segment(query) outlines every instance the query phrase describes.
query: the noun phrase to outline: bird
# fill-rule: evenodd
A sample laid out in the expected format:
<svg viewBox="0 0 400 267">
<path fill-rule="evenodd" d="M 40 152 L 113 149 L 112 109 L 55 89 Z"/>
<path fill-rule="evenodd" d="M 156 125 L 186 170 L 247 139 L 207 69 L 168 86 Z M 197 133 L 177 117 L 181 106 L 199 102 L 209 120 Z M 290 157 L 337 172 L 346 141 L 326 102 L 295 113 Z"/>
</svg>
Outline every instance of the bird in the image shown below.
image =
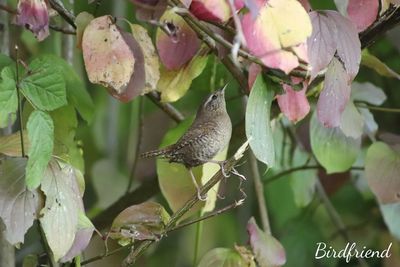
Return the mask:
<svg viewBox="0 0 400 267">
<path fill-rule="evenodd" d="M 205 201 L 206 197 L 201 196 L 200 188 L 196 181 L 192 168 L 209 162 L 219 164 L 225 176 L 223 161 L 219 161 L 213 160 L 217 153 L 227 147 L 231 138 L 232 130 L 232 124 L 226 108 L 225 97 L 225 91 L 227 84 L 225 86 L 213 92 L 206 97 L 198 109 L 194 120 L 189 128 L 180 138 L 176 143 L 160 149 L 147 152 L 141 154 L 140 158 L 150 158 L 155 157 L 167 159 L 171 163 L 179 163 L 184 165 L 189 172 L 194 185 L 196 189 L 199 200 Z"/>
</svg>

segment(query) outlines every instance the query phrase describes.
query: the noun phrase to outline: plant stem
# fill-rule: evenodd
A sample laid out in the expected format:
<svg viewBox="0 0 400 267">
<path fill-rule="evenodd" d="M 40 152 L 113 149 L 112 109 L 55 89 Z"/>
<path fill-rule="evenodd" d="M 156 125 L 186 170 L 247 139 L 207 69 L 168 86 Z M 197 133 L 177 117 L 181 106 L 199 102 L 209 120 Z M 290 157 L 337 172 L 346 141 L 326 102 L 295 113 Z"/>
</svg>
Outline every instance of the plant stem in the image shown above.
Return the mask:
<svg viewBox="0 0 400 267">
<path fill-rule="evenodd" d="M 26 157 L 24 145 L 23 132 L 23 128 L 22 109 L 22 102 L 20 90 L 19 85 L 19 50 L 18 46 L 15 46 L 16 60 L 16 86 L 18 105 L 18 112 L 20 128 L 20 137 L 21 147 L 22 157 Z"/>
<path fill-rule="evenodd" d="M 351 240 L 348 233 L 347 232 L 346 227 L 338 212 L 337 212 L 329 198 L 326 193 L 319 179 L 317 179 L 316 186 L 316 188 L 317 192 L 321 199 L 333 223 L 338 229 L 338 231 L 347 242 L 351 242 Z M 357 258 L 359 262 L 360 266 L 364 267 L 368 266 L 367 262 L 362 258 Z"/>
<path fill-rule="evenodd" d="M 201 241 L 201 236 L 203 229 L 203 222 L 205 221 L 198 221 L 200 222 L 196 224 L 195 245 L 194 248 L 193 265 L 193 266 L 197 266 L 198 256 L 199 256 L 199 252 Z"/>
<path fill-rule="evenodd" d="M 99 255 L 89 259 L 81 262 L 81 264 L 82 266 L 100 260 L 104 258 L 112 255 L 116 253 L 130 248 L 132 246 L 123 246 L 111 251 L 106 254 Z"/>
<path fill-rule="evenodd" d="M 125 195 L 126 194 L 128 194 L 132 186 L 134 178 L 136 168 L 139 157 L 140 149 L 140 145 L 142 141 L 143 123 L 144 118 L 143 109 L 144 103 L 143 98 L 140 97 L 138 100 L 139 101 L 138 105 L 139 105 L 137 112 L 138 123 L 137 124 L 135 128 L 137 129 L 136 134 L 136 139 L 135 146 L 134 157 L 130 171 L 129 180 Z M 131 128 L 132 130 L 132 125 Z"/>
<path fill-rule="evenodd" d="M 265 197 L 264 192 L 264 186 L 261 180 L 261 178 L 258 167 L 257 160 L 252 151 L 249 151 L 248 158 L 249 156 L 249 161 L 254 180 L 255 191 L 259 209 L 261 219 L 263 227 L 263 230 L 268 233 L 271 233 L 271 230 L 269 221 L 268 214 Z"/>
<path fill-rule="evenodd" d="M 379 111 L 383 112 L 396 113 L 400 113 L 400 108 L 392 108 L 378 107 L 369 105 L 362 103 L 355 103 L 356 106 L 360 108 L 365 108 L 371 110 Z"/>
</svg>

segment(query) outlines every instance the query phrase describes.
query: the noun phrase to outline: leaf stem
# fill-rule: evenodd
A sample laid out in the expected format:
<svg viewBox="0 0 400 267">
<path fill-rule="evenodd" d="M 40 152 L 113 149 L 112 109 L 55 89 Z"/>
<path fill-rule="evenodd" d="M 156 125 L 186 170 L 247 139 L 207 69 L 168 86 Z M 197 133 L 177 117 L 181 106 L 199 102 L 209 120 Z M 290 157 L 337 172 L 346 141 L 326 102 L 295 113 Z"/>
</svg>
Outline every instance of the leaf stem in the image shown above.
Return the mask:
<svg viewBox="0 0 400 267">
<path fill-rule="evenodd" d="M 22 157 L 26 157 L 24 143 L 23 132 L 23 128 L 22 109 L 22 102 L 19 84 L 19 49 L 17 45 L 15 46 L 16 60 L 16 86 L 18 105 L 18 112 L 20 128 L 20 137 L 21 147 Z"/>
<path fill-rule="evenodd" d="M 201 236 L 203 229 L 203 222 L 205 221 L 198 221 L 200 222 L 196 224 L 195 242 L 194 251 L 193 262 L 193 266 L 197 266 L 198 256 L 199 256 L 199 252 L 201 241 Z"/>
</svg>

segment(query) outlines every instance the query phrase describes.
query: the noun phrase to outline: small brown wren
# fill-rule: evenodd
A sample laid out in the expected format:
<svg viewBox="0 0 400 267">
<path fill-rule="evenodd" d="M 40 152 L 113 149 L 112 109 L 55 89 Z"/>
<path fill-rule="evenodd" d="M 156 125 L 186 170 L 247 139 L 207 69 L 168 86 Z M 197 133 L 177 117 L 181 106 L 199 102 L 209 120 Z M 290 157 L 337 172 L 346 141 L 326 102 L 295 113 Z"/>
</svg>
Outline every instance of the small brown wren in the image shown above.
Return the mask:
<svg viewBox="0 0 400 267">
<path fill-rule="evenodd" d="M 190 127 L 176 143 L 161 149 L 148 152 L 141 154 L 141 158 L 159 157 L 167 159 L 171 162 L 180 163 L 184 165 L 188 170 L 190 174 L 197 191 L 198 196 L 200 200 L 205 200 L 200 193 L 200 189 L 196 181 L 193 173 L 191 169 L 196 166 L 209 162 L 219 164 L 224 172 L 223 167 L 223 162 L 212 160 L 217 154 L 227 146 L 230 140 L 232 131 L 232 126 L 231 121 L 226 109 L 225 98 L 225 92 L 226 86 L 212 93 L 206 98 L 198 109 L 195 119 Z"/>
</svg>

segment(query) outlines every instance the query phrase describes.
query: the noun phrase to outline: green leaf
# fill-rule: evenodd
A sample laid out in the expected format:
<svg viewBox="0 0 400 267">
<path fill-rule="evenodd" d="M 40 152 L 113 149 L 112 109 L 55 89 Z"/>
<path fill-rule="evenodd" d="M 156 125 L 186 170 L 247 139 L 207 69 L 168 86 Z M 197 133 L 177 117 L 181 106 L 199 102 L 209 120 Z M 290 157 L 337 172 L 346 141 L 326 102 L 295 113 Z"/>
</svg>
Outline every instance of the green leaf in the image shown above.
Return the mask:
<svg viewBox="0 0 400 267">
<path fill-rule="evenodd" d="M 93 117 L 93 112 L 95 108 L 93 102 L 82 81 L 75 71 L 74 68 L 61 58 L 53 55 L 46 55 L 38 58 L 46 62 L 50 62 L 60 68 L 63 75 L 65 81 L 66 91 L 68 103 L 73 105 L 77 109 L 79 113 L 86 122 L 91 122 Z"/>
<path fill-rule="evenodd" d="M 28 161 L 24 158 L 7 158 L 7 159 L 0 161 L 0 216 L 6 227 L 5 230 L 5 236 L 8 242 L 13 245 L 24 242 L 24 236 L 26 232 L 33 224 L 34 219 L 37 219 L 38 212 L 43 205 L 38 190 L 30 191 L 26 188 L 25 181 L 25 167 Z"/>
<path fill-rule="evenodd" d="M 46 196 L 46 200 L 45 207 L 42 209 L 40 221 L 48 243 L 54 255 L 56 262 L 67 253 L 73 244 L 78 227 L 78 216 L 80 211 L 80 207 L 83 205 L 81 195 L 77 181 L 76 173 L 73 167 L 69 165 L 63 164 L 53 159 L 48 165 L 40 187 Z"/>
<path fill-rule="evenodd" d="M 338 172 L 342 172 L 347 170 L 352 166 L 356 159 L 360 150 L 361 142 L 360 138 L 356 139 L 350 137 L 346 137 L 338 127 L 334 128 L 326 128 L 319 122 L 315 112 L 311 118 L 310 129 L 310 135 L 312 151 L 318 161 L 326 170 L 328 174 Z"/>
<path fill-rule="evenodd" d="M 365 173 L 369 186 L 376 196 L 381 204 L 400 202 L 400 146 L 395 147 L 393 148 L 382 142 L 375 142 L 368 149 L 365 161 Z"/>
<path fill-rule="evenodd" d="M 246 114 L 246 135 L 249 141 L 251 148 L 258 160 L 266 164 L 269 168 L 275 166 L 275 156 L 274 145 L 270 121 L 270 109 L 274 94 L 272 87 L 267 89 L 267 85 L 262 76 L 263 75 L 258 75 L 250 93 L 247 105 Z"/>
<path fill-rule="evenodd" d="M 154 202 L 145 202 L 140 204 L 131 206 L 122 211 L 114 220 L 112 224 L 109 236 L 114 239 L 118 240 L 118 243 L 123 246 L 130 244 L 135 240 L 147 240 L 145 239 L 157 240 L 164 231 L 166 225 L 170 218 L 170 217 L 162 205 Z"/>
<path fill-rule="evenodd" d="M 13 60 L 9 57 L 3 54 L 0 54 L 0 69 L 1 71 L 4 67 L 8 66 L 13 63 Z"/>
<path fill-rule="evenodd" d="M 0 93 L 0 128 L 6 127 L 9 123 L 10 113 L 16 113 L 18 106 L 18 101 L 14 73 L 10 67 L 6 67 L 1 70 Z M 16 116 L 11 116 L 14 118 Z"/>
<path fill-rule="evenodd" d="M 120 169 L 115 161 L 110 159 L 100 159 L 94 163 L 93 167 L 91 171 L 92 175 L 92 182 L 95 190 L 97 194 L 98 198 L 97 206 L 104 209 L 108 207 L 113 203 L 119 199 L 125 192 L 128 184 L 128 178 L 122 174 Z M 108 193 L 111 187 L 113 191 L 113 195 Z M 110 177 L 114 177 L 111 180 Z"/>
<path fill-rule="evenodd" d="M 305 169 L 303 170 L 293 172 L 289 175 L 290 179 L 290 183 L 293 191 L 294 196 L 294 200 L 297 206 L 304 207 L 308 205 L 312 200 L 314 196 L 315 191 L 315 187 L 317 179 L 317 169 Z M 293 162 L 294 166 L 305 166 L 306 163 L 309 162 L 309 154 L 297 147 L 294 153 Z"/>
<path fill-rule="evenodd" d="M 53 151 L 54 127 L 52 119 L 49 114 L 41 111 L 34 111 L 30 116 L 27 123 L 27 129 L 28 133 L 29 141 L 31 145 L 28 156 L 29 156 L 28 163 L 26 169 L 26 183 L 29 189 L 34 189 L 38 187 L 50 160 Z"/>
<path fill-rule="evenodd" d="M 206 253 L 201 260 L 197 267 L 245 267 L 256 266 L 253 261 L 253 265 L 249 265 L 249 263 L 244 260 L 238 252 L 232 249 L 224 248 L 214 248 Z"/>
<path fill-rule="evenodd" d="M 62 73 L 62 69 L 44 58 L 36 58 L 29 66 L 30 72 L 21 80 L 20 85 L 22 92 L 29 101 L 38 109 L 48 111 L 56 109 L 67 104 L 65 82 Z"/>
<path fill-rule="evenodd" d="M 351 98 L 357 101 L 365 102 L 374 105 L 378 106 L 382 104 L 387 98 L 385 94 L 382 89 L 369 82 L 362 83 L 354 82 L 352 85 Z"/>
<path fill-rule="evenodd" d="M 208 58 L 207 56 L 196 56 L 186 65 L 182 68 L 176 71 L 171 70 L 171 72 L 164 67 L 161 68 L 161 75 L 157 85 L 158 89 L 161 93 L 161 102 L 172 102 L 176 101 L 182 97 L 186 93 L 190 86 L 193 80 L 200 75 L 206 66 Z"/>
<path fill-rule="evenodd" d="M 369 53 L 370 52 L 366 49 L 365 48 L 362 52 L 361 64 L 366 66 L 374 70 L 379 74 L 383 76 L 393 78 L 400 79 L 400 75 L 394 71 L 379 59 L 373 55 Z"/>
<path fill-rule="evenodd" d="M 84 163 L 82 150 L 78 146 L 76 139 L 76 130 L 78 126 L 77 114 L 75 110 L 72 105 L 67 105 L 51 112 L 50 114 L 54 122 L 54 150 L 53 154 L 60 157 L 73 166 L 83 172 L 84 172 Z"/>
</svg>

